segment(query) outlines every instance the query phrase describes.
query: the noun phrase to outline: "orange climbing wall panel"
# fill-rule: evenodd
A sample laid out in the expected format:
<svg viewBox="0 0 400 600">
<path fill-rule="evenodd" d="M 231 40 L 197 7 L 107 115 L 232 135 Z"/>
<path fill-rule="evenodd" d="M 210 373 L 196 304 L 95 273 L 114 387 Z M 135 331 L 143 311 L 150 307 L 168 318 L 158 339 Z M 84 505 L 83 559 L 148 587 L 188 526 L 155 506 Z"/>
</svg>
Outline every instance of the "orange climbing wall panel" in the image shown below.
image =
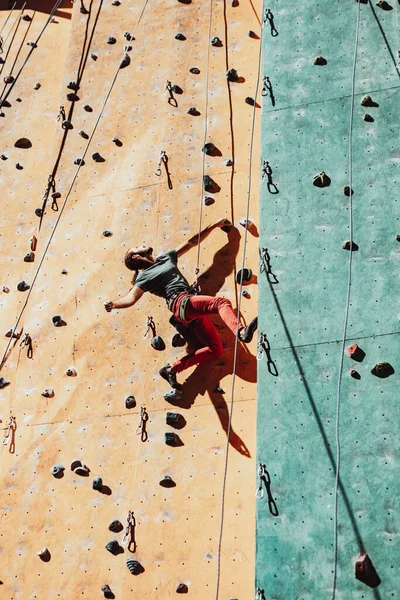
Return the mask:
<svg viewBox="0 0 400 600">
<path fill-rule="evenodd" d="M 216 229 L 201 247 L 199 268 L 202 293 L 224 295 L 238 305 L 247 323 L 257 312 L 257 276 L 246 286 L 249 296 L 240 298 L 234 275 L 243 262 L 257 273 L 258 257 L 259 108 L 245 103 L 245 97 L 255 97 L 260 40 L 247 34 L 251 29 L 259 34 L 261 2 L 193 2 L 187 6 L 175 0 L 113 4 L 93 0 L 82 15 L 79 3 L 63 3 L 21 72 L 2 110 L 1 152 L 7 157 L 0 162 L 3 201 L 0 219 L 1 279 L 0 303 L 4 333 L 18 322 L 19 341 L 3 337 L 1 376 L 11 384 L 0 390 L 2 428 L 5 435 L 11 414 L 17 427 L 0 447 L 1 513 L 0 552 L 1 556 L 0 595 L 8 600 L 102 598 L 101 586 L 108 583 L 117 599 L 175 598 L 178 583 L 186 583 L 191 598 L 250 598 L 254 588 L 256 343 L 238 348 L 232 419 L 225 486 L 224 477 L 232 384 L 234 337 L 216 317 L 226 353 L 218 362 L 185 372 L 183 400 L 175 407 L 162 399 L 169 386 L 158 375 L 159 368 L 183 353 L 171 347 L 172 329 L 164 301 L 146 294 L 134 308 L 105 313 L 102 302 L 127 293 L 131 277 L 123 263 L 124 252 L 134 244 L 150 244 L 158 253 L 175 247 L 199 229 L 202 186 L 204 136 L 216 145 L 222 156 L 205 157 L 204 169 L 221 187 L 212 205 L 202 207 L 202 227 L 226 216 L 236 224 L 229 234 Z M 53 7 L 32 2 L 25 11 L 33 20 L 16 22 L 21 12 L 14 8 L 2 35 L 15 23 L 16 33 L 3 47 L 11 46 L 1 75 L 16 75 L 30 48 L 25 42 L 36 39 Z M 166 411 L 177 410 L 187 422 L 179 432 L 183 445 L 174 449 L 164 444 Z M 128 511 L 134 511 L 136 550 L 133 554 L 123 542 L 123 533 L 109 532 L 108 523 L 117 518 L 125 525 Z M 145 335 L 147 316 L 151 315 L 167 347 L 163 352 L 154 351 Z M 54 168 L 58 210 L 53 210 L 49 196 L 42 219 L 35 215 Z M 246 214 L 250 173 L 252 177 L 249 211 L 257 226 L 244 245 L 245 230 L 238 223 Z M 197 249 L 181 259 L 182 270 L 190 281 L 194 280 Z M 161 151 L 167 152 L 172 189 L 168 189 L 164 166 L 160 177 L 155 176 Z M 136 434 L 142 405 L 148 410 L 147 442 Z M 175 107 L 167 102 L 166 80 L 182 88 Z M 72 460 L 81 459 L 90 469 L 90 477 L 82 477 L 69 470 Z M 133 577 L 125 566 L 127 556 L 140 561 L 145 572 Z M 123 553 L 113 557 L 103 546 L 113 538 L 122 543 Z M 24 262 L 32 234 L 39 240 L 33 263 Z M 79 79 L 78 101 L 67 101 L 68 83 Z M 74 128 L 65 131 L 56 119 L 60 105 Z M 102 476 L 107 494 L 92 490 L 92 477 Z M 239 82 L 228 84 L 224 74 L 230 66 L 238 70 Z M 118 71 L 126 43 L 131 45 L 129 66 Z M 56 462 L 65 466 L 64 478 L 55 479 L 49 471 Z M 33 357 L 19 343 L 26 332 L 32 337 Z M 167 473 L 177 483 L 175 488 L 163 489 L 158 482 Z M 30 149 L 14 148 L 15 141 L 24 136 L 33 143 Z M 45 563 L 35 554 L 46 545 L 52 558 Z M 125 397 L 135 395 L 137 407 L 125 409 Z M 60 315 L 67 326 L 55 328 L 51 317 Z M 24 293 L 15 288 L 22 279 L 32 287 Z M 253 165 L 249 163 L 254 111 Z M 48 387 L 55 389 L 53 399 L 40 395 Z M 208 43 L 215 35 L 223 41 L 219 48 Z M 93 162 L 92 153 L 99 151 L 105 162 Z M 10 10 L 2 7 L 0 29 Z M 84 156 L 85 163 L 79 170 L 73 161 Z M 197 107 L 198 117 L 187 114 L 189 107 Z M 79 131 L 92 135 L 89 146 Z M 130 32 L 136 38 L 128 43 L 123 33 Z M 185 42 L 174 39 L 179 31 L 186 36 Z M 110 35 L 116 38 L 114 46 L 105 43 Z M 65 375 L 74 366 L 76 378 Z M 111 142 L 117 136 L 123 145 Z M 113 236 L 102 236 L 107 228 Z"/>
</svg>

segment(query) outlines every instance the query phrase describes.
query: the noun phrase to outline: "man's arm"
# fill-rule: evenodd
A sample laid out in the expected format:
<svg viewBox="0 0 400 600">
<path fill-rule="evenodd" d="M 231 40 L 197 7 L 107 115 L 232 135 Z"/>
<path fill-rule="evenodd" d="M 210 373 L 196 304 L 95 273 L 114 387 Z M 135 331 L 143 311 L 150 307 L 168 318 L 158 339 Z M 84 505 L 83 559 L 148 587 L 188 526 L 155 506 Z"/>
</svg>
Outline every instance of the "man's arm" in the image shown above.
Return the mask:
<svg viewBox="0 0 400 600">
<path fill-rule="evenodd" d="M 176 250 L 178 258 L 187 252 L 192 248 L 197 246 L 197 245 L 205 240 L 214 229 L 224 227 L 228 227 L 232 226 L 231 222 L 228 219 L 222 218 L 213 224 L 208 226 L 199 233 L 201 234 L 195 234 L 188 240 L 177 247 Z"/>
<path fill-rule="evenodd" d="M 128 293 L 128 294 L 114 301 L 108 301 L 104 303 L 105 311 L 110 312 L 114 309 L 125 308 L 133 306 L 141 297 L 145 293 L 142 289 L 136 286 L 134 286 Z"/>
</svg>

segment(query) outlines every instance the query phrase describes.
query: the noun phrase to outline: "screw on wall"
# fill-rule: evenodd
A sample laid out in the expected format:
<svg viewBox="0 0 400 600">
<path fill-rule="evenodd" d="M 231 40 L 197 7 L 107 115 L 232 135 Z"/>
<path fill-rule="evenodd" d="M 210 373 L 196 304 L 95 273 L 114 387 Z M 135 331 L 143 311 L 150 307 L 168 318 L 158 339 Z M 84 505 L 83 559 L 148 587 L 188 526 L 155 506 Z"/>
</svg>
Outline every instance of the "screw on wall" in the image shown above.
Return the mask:
<svg viewBox="0 0 400 600">
<path fill-rule="evenodd" d="M 276 101 L 275 100 L 275 96 L 274 96 L 272 84 L 269 77 L 267 76 L 263 76 L 263 83 L 261 95 L 265 97 L 269 95 L 271 102 L 272 106 L 275 106 Z"/>
<path fill-rule="evenodd" d="M 167 177 L 168 187 L 169 190 L 172 190 L 173 188 L 172 182 L 168 166 L 168 157 L 165 151 L 163 149 L 160 153 L 160 155 L 159 162 L 157 170 L 155 173 L 156 176 L 160 177 L 162 172 L 162 165 L 164 165 Z"/>
<path fill-rule="evenodd" d="M 271 36 L 274 37 L 278 36 L 279 34 L 276 27 L 274 22 L 274 18 L 273 14 L 270 9 L 266 8 L 264 15 L 263 23 L 265 24 L 268 22 L 270 26 L 271 32 Z"/>
<path fill-rule="evenodd" d="M 135 538 L 136 520 L 134 516 L 134 511 L 128 511 L 127 519 L 127 523 L 124 537 L 123 538 L 123 543 L 127 543 L 127 548 L 129 552 L 135 553 L 137 545 Z"/>
<path fill-rule="evenodd" d="M 148 437 L 147 431 L 146 428 L 147 428 L 148 414 L 145 407 L 143 405 L 141 408 L 140 417 L 140 421 L 138 426 L 136 430 L 136 434 L 141 436 L 141 441 L 143 442 L 147 441 Z"/>
<path fill-rule="evenodd" d="M 270 512 L 273 516 L 279 516 L 279 512 L 275 501 L 272 495 L 271 490 L 271 479 L 269 473 L 266 468 L 265 464 L 259 463 L 258 474 L 259 481 L 257 490 L 255 495 L 257 499 L 263 499 L 265 494 L 264 493 L 264 487 L 266 491 L 268 498 L 268 505 Z"/>
<path fill-rule="evenodd" d="M 276 185 L 273 181 L 272 174 L 273 172 L 271 167 L 268 161 L 264 160 L 263 159 L 262 174 L 262 181 L 268 180 L 267 181 L 267 188 L 269 193 L 272 194 L 278 194 L 279 190 Z"/>
</svg>

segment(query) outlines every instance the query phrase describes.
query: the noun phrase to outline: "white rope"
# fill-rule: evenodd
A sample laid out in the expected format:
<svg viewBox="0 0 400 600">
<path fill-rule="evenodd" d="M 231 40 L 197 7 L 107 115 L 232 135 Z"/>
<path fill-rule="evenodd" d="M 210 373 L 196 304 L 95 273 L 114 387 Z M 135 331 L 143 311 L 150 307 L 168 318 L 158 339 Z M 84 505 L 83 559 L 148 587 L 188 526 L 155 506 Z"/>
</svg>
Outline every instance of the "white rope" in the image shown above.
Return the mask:
<svg viewBox="0 0 400 600">
<path fill-rule="evenodd" d="M 337 392 L 336 415 L 335 440 L 336 440 L 336 470 L 334 496 L 334 559 L 332 600 L 335 600 L 336 595 L 337 575 L 338 545 L 338 496 L 340 476 L 340 436 L 339 425 L 340 413 L 341 387 L 343 372 L 343 368 L 350 301 L 352 267 L 353 245 L 353 217 L 352 186 L 353 154 L 353 128 L 355 96 L 356 69 L 360 22 L 360 2 L 358 2 L 356 31 L 354 55 L 352 81 L 352 88 L 349 131 L 349 186 L 350 190 L 349 201 L 349 224 L 350 246 L 348 270 L 348 281 L 346 299 L 340 362 Z"/>
<path fill-rule="evenodd" d="M 11 9 L 10 10 L 8 15 L 0 30 L 0 36 L 5 27 L 17 3 L 18 2 L 14 2 L 14 3 Z"/>
<path fill-rule="evenodd" d="M 219 598 L 219 590 L 221 570 L 221 553 L 223 532 L 225 501 L 227 471 L 231 428 L 236 374 L 238 342 L 238 331 L 236 334 L 234 351 L 232 381 L 230 407 L 225 455 L 221 507 L 221 517 L 217 556 L 217 572 L 216 595 L 216 600 Z M 261 42 L 262 36 L 260 34 L 260 43 L 258 60 L 256 89 L 254 99 L 255 101 L 253 109 L 251 135 L 250 140 L 248 184 L 246 214 L 246 219 L 249 220 L 252 177 L 252 159 L 254 139 L 254 135 L 256 111 L 256 101 L 259 87 L 262 46 Z M 242 263 L 242 270 L 245 266 L 248 231 L 245 227 Z M 242 295 L 243 279 L 241 279 L 240 284 L 238 306 L 238 316 L 240 319 L 240 312 Z"/>
</svg>

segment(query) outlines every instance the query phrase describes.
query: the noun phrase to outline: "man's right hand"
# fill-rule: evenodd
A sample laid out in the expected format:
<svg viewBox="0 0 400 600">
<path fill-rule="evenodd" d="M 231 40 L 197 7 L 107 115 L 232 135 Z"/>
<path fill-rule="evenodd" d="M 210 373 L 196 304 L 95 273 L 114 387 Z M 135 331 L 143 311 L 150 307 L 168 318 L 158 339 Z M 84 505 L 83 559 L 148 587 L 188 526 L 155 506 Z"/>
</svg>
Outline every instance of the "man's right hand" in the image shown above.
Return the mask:
<svg viewBox="0 0 400 600">
<path fill-rule="evenodd" d="M 114 307 L 114 305 L 112 301 L 108 301 L 104 302 L 104 307 L 107 312 L 111 312 Z"/>
</svg>

